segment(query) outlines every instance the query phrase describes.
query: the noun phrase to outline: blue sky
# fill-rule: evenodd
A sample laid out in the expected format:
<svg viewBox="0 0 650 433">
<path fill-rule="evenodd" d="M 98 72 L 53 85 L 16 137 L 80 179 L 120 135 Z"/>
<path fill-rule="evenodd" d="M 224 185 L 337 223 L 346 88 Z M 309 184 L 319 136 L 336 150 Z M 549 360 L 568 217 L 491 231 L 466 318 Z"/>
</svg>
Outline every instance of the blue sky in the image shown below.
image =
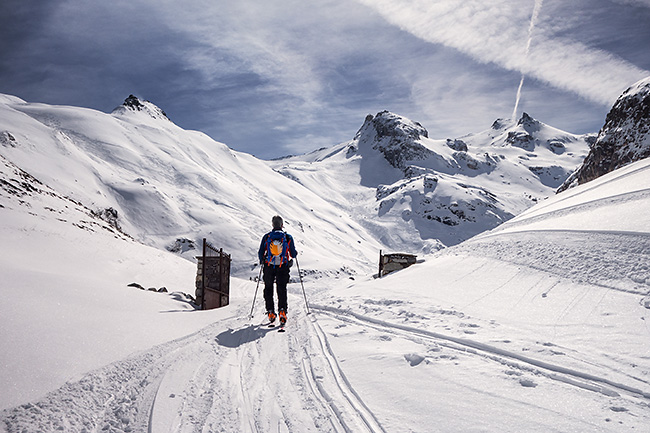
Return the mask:
<svg viewBox="0 0 650 433">
<path fill-rule="evenodd" d="M 214 0 L 3 0 L 0 6 L 0 92 L 15 95 L 28 101 L 81 106 L 109 112 L 130 94 L 152 101 L 182 128 L 200 130 L 233 148 L 264 158 L 301 153 L 352 139 L 366 116 L 387 109 L 425 125 L 431 138 L 453 138 L 487 129 L 496 118 L 512 116 L 519 84 L 524 75 L 517 116 L 523 111 L 548 124 L 574 133 L 597 132 L 618 95 L 637 80 L 650 76 L 650 0 L 240 0 L 236 1 Z"/>
</svg>

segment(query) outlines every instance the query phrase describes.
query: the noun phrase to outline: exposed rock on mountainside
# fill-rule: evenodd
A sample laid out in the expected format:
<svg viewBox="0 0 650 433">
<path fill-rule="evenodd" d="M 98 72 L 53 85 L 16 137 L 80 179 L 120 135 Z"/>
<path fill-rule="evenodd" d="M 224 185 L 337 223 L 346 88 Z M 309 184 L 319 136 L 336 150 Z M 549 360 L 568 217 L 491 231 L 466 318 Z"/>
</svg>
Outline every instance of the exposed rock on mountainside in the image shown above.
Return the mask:
<svg viewBox="0 0 650 433">
<path fill-rule="evenodd" d="M 421 145 L 418 141 L 422 137 L 428 138 L 428 131 L 419 124 L 387 111 L 383 111 L 374 116 L 368 115 L 354 138 L 362 145 L 366 143 L 376 150 L 382 153 L 391 166 L 404 170 L 408 161 L 423 160 L 434 155 L 433 152 Z"/>
<path fill-rule="evenodd" d="M 89 232 L 94 232 L 104 230 L 110 233 L 116 238 L 126 240 L 133 239 L 129 235 L 122 231 L 118 223 L 117 212 L 113 209 L 108 209 L 97 211 L 90 209 L 74 199 L 60 194 L 55 190 L 21 169 L 0 154 L 0 203 L 0 208 L 10 211 L 18 211 L 29 217 L 52 220 L 59 224 L 69 224 L 79 229 Z"/>
<path fill-rule="evenodd" d="M 583 164 L 558 190 L 559 193 L 573 186 L 585 183 L 630 163 L 650 156 L 650 77 L 638 82 L 626 90 L 618 99 L 608 114 L 604 125 Z"/>
<path fill-rule="evenodd" d="M 165 112 L 154 104 L 149 101 L 142 101 L 137 97 L 132 94 L 127 98 L 125 99 L 124 103 L 113 111 L 113 114 L 123 114 L 129 111 L 138 112 L 143 112 L 155 119 L 164 119 L 169 120 Z"/>
<path fill-rule="evenodd" d="M 352 141 L 331 148 L 318 150 L 310 154 L 271 162 L 278 172 L 318 193 L 325 199 L 341 206 L 378 236 L 389 248 L 416 253 L 458 243 L 483 231 L 493 228 L 534 204 L 539 199 L 550 195 L 582 161 L 588 149 L 588 136 L 579 136 L 555 129 L 525 114 L 516 123 L 508 119 L 499 119 L 486 131 L 453 139 L 437 140 L 429 138 L 429 132 L 420 124 L 386 110 L 374 115 L 368 115 Z"/>
<path fill-rule="evenodd" d="M 14 136 L 8 131 L 3 131 L 5 132 L 0 133 L 0 143 L 4 146 L 16 147 L 16 140 Z"/>
</svg>

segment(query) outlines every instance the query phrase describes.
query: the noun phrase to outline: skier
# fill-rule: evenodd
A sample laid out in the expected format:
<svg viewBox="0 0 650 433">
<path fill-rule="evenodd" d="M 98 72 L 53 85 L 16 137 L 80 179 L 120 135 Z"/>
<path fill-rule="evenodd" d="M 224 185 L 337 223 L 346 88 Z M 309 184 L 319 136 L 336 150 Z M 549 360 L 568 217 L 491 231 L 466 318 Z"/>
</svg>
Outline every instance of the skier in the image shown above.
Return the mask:
<svg viewBox="0 0 650 433">
<path fill-rule="evenodd" d="M 260 265 L 263 265 L 264 296 L 268 318 L 271 324 L 275 322 L 276 316 L 274 305 L 273 283 L 275 282 L 277 286 L 278 304 L 278 312 L 281 327 L 286 323 L 287 301 L 287 285 L 289 281 L 289 276 L 290 268 L 293 264 L 293 258 L 297 257 L 294 241 L 291 235 L 283 231 L 283 219 L 277 215 L 272 218 L 272 224 L 273 230 L 263 236 L 261 242 L 258 254 Z"/>
</svg>

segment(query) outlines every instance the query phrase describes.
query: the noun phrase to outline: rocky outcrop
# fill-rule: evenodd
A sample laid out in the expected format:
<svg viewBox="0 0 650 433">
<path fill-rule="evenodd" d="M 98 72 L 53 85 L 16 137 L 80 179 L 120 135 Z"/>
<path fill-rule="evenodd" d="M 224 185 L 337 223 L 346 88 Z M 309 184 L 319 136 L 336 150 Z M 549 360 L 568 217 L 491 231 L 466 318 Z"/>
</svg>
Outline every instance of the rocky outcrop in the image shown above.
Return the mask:
<svg viewBox="0 0 650 433">
<path fill-rule="evenodd" d="M 0 144 L 1 144 L 6 147 L 17 147 L 17 142 L 15 137 L 8 131 L 3 131 L 0 135 Z"/>
<path fill-rule="evenodd" d="M 374 116 L 368 115 L 355 137 L 360 147 L 369 146 L 381 153 L 391 166 L 404 170 L 407 166 L 409 161 L 423 160 L 433 156 L 432 152 L 417 141 L 422 137 L 428 138 L 428 132 L 422 125 L 387 111 L 383 111 Z"/>
<path fill-rule="evenodd" d="M 560 192 L 577 185 L 583 184 L 628 164 L 650 156 L 650 77 L 638 82 L 623 93 L 618 99 L 608 114 L 604 125 L 584 162 L 567 180 L 557 191 Z"/>
<path fill-rule="evenodd" d="M 170 120 L 164 111 L 149 101 L 145 100 L 141 100 L 137 97 L 131 94 L 124 102 L 122 105 L 113 110 L 113 114 L 125 114 L 129 112 L 140 112 L 148 114 L 151 118 L 158 119 Z"/>
</svg>

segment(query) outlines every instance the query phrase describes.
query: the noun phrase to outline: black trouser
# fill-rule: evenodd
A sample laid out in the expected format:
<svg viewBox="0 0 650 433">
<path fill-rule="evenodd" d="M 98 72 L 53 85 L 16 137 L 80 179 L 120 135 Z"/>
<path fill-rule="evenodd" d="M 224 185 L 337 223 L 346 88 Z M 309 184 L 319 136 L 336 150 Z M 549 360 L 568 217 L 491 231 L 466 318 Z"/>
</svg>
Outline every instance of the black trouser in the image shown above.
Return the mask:
<svg viewBox="0 0 650 433">
<path fill-rule="evenodd" d="M 265 284 L 264 293 L 265 302 L 267 311 L 275 311 L 274 304 L 273 284 L 275 280 L 277 286 L 278 304 L 278 310 L 287 310 L 287 285 L 289 281 L 289 265 L 275 266 L 264 264 L 264 271 L 263 280 Z"/>
</svg>

